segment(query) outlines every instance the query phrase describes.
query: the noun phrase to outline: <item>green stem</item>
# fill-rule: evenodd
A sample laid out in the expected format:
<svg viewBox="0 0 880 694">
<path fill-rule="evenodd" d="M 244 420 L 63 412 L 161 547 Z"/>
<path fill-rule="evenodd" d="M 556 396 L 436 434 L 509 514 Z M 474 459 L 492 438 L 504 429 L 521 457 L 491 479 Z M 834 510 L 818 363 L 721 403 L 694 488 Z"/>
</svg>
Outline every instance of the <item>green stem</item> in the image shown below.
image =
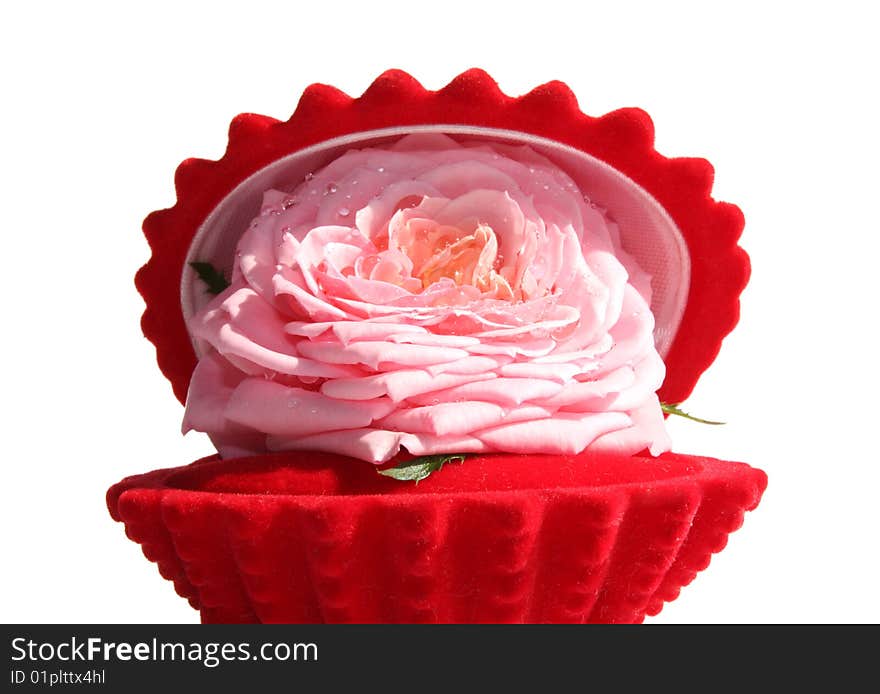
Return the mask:
<svg viewBox="0 0 880 694">
<path fill-rule="evenodd" d="M 675 404 L 661 403 L 661 408 L 664 413 L 682 417 L 699 423 L 711 425 L 724 425 L 726 422 L 714 421 L 700 418 L 689 414 L 679 409 L 680 403 Z"/>
</svg>

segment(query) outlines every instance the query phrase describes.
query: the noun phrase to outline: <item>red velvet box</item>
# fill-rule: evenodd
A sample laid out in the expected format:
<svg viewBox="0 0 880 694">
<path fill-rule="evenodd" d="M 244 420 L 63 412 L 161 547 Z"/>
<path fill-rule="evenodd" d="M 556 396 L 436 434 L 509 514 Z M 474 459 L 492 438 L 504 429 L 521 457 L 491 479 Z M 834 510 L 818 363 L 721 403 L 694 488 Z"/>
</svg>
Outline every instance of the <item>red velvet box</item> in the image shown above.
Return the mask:
<svg viewBox="0 0 880 694">
<path fill-rule="evenodd" d="M 328 453 L 290 452 L 227 460 L 214 456 L 188 465 L 126 478 L 107 492 L 109 512 L 207 622 L 639 622 L 657 612 L 700 572 L 761 498 L 767 476 L 744 464 L 679 454 L 623 456 L 587 452 L 574 456 L 478 454 L 415 485 L 382 477 L 368 464 Z M 194 282 L 187 264 L 198 256 L 230 263 L 234 237 L 254 214 L 255 196 L 280 177 L 319 166 L 350 146 L 387 141 L 415 131 L 440 131 L 459 138 L 528 143 L 582 179 L 591 196 L 616 216 L 630 244 L 639 245 L 642 228 L 654 239 L 641 253 L 656 269 L 676 266 L 658 293 L 656 342 L 668 369 L 659 398 L 673 404 L 685 400 L 738 319 L 739 297 L 750 273 L 747 256 L 737 244 L 744 220 L 737 207 L 711 199 L 712 166 L 703 159 L 667 159 L 653 149 L 652 121 L 639 109 L 623 109 L 595 119 L 581 113 L 569 88 L 553 81 L 519 98 L 506 97 L 486 73 L 470 69 L 438 92 L 426 91 L 408 74 L 390 70 L 356 100 L 329 86 L 311 85 L 288 122 L 245 113 L 231 123 L 227 153 L 219 161 L 187 160 L 176 170 L 177 205 L 149 215 L 143 227 L 154 254 L 137 275 L 137 285 L 148 305 L 141 325 L 156 348 L 159 365 L 183 403 L 197 356 L 184 319 L 192 313 Z"/>
</svg>

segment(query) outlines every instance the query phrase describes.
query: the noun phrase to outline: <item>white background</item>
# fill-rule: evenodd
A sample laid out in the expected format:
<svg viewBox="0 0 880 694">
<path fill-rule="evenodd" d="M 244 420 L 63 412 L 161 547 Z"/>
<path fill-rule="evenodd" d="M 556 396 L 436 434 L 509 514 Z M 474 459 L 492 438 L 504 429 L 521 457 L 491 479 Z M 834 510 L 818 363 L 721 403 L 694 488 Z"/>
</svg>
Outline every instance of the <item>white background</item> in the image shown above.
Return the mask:
<svg viewBox="0 0 880 694">
<path fill-rule="evenodd" d="M 671 421 L 675 450 L 750 462 L 766 471 L 771 481 L 762 503 L 711 566 L 652 622 L 879 622 L 877 396 L 878 163 L 877 40 L 867 3 L 682 4 L 585 3 L 343 2 L 275 3 L 4 3 L 0 23 L 3 219 L 0 280 L 2 340 L 2 558 L 0 620 L 7 622 L 196 622 L 197 616 L 106 514 L 104 490 L 123 476 L 188 462 L 212 451 L 206 437 L 179 434 L 181 410 L 138 327 L 143 305 L 132 279 L 149 254 L 139 229 L 146 212 L 173 205 L 172 171 L 186 156 L 221 157 L 229 119 L 244 110 L 287 119 L 307 83 L 324 81 L 356 96 L 385 68 L 401 67 L 434 90 L 468 67 L 483 67 L 513 96 L 555 78 L 569 83 L 585 112 L 596 116 L 622 106 L 644 107 L 655 120 L 658 151 L 670 156 L 705 156 L 716 168 L 715 198 L 738 203 L 748 219 L 742 243 L 753 259 L 753 278 L 743 297 L 742 319 L 685 408 L 729 423 L 721 428 Z"/>
</svg>

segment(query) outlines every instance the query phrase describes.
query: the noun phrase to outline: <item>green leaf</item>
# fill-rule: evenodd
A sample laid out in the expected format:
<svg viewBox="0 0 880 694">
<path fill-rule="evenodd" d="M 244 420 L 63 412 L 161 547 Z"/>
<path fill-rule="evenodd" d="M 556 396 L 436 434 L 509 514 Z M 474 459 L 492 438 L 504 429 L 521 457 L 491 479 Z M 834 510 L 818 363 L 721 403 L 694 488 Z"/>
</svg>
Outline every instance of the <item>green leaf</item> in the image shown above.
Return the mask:
<svg viewBox="0 0 880 694">
<path fill-rule="evenodd" d="M 212 294 L 217 295 L 224 291 L 230 284 L 228 280 L 211 263 L 205 262 L 190 262 L 189 264 L 207 286 L 207 291 Z"/>
<path fill-rule="evenodd" d="M 379 474 L 403 481 L 413 481 L 417 483 L 440 469 L 447 463 L 464 461 L 466 456 L 462 454 L 443 454 L 437 455 L 417 457 L 403 462 L 392 468 L 376 470 Z"/>
<path fill-rule="evenodd" d="M 689 414 L 679 409 L 680 403 L 675 404 L 661 403 L 661 407 L 664 412 L 673 415 L 682 417 L 699 423 L 711 425 L 724 425 L 726 422 L 715 421 L 703 419 Z"/>
</svg>

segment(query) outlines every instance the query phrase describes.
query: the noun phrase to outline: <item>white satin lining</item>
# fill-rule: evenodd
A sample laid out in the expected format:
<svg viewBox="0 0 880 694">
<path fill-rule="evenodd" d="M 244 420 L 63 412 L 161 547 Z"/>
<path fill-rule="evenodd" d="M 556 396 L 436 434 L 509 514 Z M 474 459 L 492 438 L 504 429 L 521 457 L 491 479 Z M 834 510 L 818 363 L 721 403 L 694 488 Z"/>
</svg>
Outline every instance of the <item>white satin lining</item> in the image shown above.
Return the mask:
<svg viewBox="0 0 880 694">
<path fill-rule="evenodd" d="M 639 185 L 606 163 L 579 150 L 552 140 L 516 131 L 460 125 L 424 125 L 389 128 L 355 133 L 322 142 L 277 160 L 246 179 L 221 201 L 199 228 L 189 248 L 181 281 L 181 308 L 186 321 L 211 297 L 204 292 L 204 286 L 188 265 L 193 261 L 208 261 L 229 276 L 238 240 L 250 222 L 259 212 L 264 191 L 276 187 L 283 189 L 302 180 L 305 174 L 319 169 L 349 149 L 378 145 L 412 133 L 442 132 L 462 141 L 477 139 L 528 145 L 561 167 L 591 200 L 607 210 L 607 214 L 619 225 L 622 246 L 652 278 L 653 294 L 651 308 L 655 318 L 654 342 L 660 355 L 665 358 L 679 327 L 687 301 L 691 269 L 688 248 L 677 226 L 662 206 Z M 197 355 L 201 354 L 200 346 L 193 342 Z"/>
</svg>

